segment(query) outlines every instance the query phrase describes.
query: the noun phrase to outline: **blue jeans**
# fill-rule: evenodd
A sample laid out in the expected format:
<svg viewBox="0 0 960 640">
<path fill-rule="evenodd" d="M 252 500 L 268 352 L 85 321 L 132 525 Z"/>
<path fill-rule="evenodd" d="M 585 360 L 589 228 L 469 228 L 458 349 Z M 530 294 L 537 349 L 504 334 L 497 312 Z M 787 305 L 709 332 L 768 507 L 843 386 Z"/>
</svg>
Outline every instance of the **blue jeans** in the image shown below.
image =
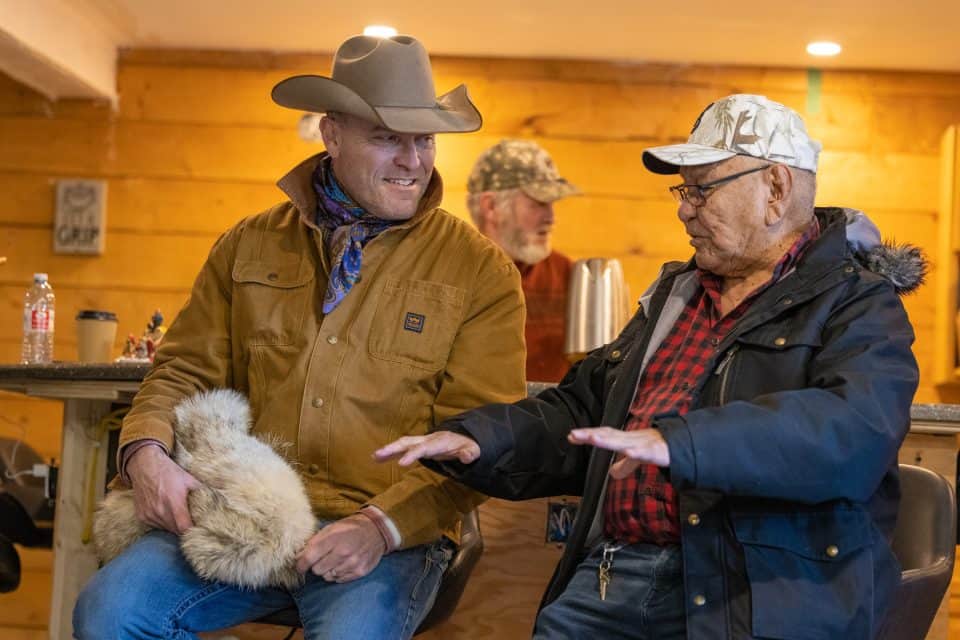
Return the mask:
<svg viewBox="0 0 960 640">
<path fill-rule="evenodd" d="M 534 639 L 630 638 L 640 640 L 686 640 L 684 591 L 681 550 L 675 546 L 662 547 L 649 544 L 637 544 L 624 547 L 614 553 L 611 577 L 605 600 L 600 600 L 598 574 L 603 548 L 602 542 L 579 564 L 571 581 L 560 596 L 541 611 L 537 618 Z"/>
<path fill-rule="evenodd" d="M 196 639 L 198 633 L 231 627 L 295 605 L 299 611 L 306 639 L 329 638 L 409 639 L 431 608 L 439 583 L 453 552 L 453 543 L 443 539 L 435 543 L 386 554 L 374 570 L 363 578 L 348 583 L 329 583 L 308 571 L 304 586 L 292 592 L 278 588 L 247 590 L 198 578 L 180 552 L 177 537 L 168 532 L 153 530 L 100 570 L 83 589 L 73 613 L 74 636 L 79 640 Z"/>
</svg>

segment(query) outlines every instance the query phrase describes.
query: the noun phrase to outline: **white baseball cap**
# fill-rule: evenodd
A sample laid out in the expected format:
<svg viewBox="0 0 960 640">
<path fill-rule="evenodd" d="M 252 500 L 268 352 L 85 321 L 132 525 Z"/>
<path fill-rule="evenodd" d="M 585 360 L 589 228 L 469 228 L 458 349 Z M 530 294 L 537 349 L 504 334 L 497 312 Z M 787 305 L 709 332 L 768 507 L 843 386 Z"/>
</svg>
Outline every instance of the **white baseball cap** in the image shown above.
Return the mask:
<svg viewBox="0 0 960 640">
<path fill-rule="evenodd" d="M 644 151 L 642 158 L 647 169 L 657 174 L 676 174 L 681 166 L 695 166 L 714 163 L 739 155 L 746 155 L 788 165 L 816 173 L 819 153 L 823 145 L 808 136 L 804 122 L 798 113 L 784 105 L 759 95 L 735 94 L 710 104 L 698 118 L 686 143 L 651 148 Z"/>
</svg>

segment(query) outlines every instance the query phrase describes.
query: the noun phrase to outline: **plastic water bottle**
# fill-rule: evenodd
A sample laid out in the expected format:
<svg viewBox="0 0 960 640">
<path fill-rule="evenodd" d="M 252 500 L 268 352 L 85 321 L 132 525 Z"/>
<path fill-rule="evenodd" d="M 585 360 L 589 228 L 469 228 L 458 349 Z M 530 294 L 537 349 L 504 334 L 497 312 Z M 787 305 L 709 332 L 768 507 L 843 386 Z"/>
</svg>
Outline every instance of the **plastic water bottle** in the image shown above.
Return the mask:
<svg viewBox="0 0 960 640">
<path fill-rule="evenodd" d="M 23 338 L 21 362 L 25 364 L 38 364 L 52 362 L 53 358 L 55 319 L 55 297 L 46 273 L 35 273 L 33 279 L 33 286 L 27 290 L 25 297 L 23 319 Z"/>
</svg>

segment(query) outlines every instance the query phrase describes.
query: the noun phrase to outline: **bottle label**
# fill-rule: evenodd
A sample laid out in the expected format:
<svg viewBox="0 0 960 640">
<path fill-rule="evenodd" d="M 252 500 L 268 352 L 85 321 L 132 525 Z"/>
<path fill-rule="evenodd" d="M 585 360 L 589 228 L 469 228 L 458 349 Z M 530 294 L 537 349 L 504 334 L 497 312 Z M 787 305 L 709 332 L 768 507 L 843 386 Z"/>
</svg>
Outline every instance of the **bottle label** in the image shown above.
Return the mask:
<svg viewBox="0 0 960 640">
<path fill-rule="evenodd" d="M 54 331 L 55 317 L 55 311 L 50 309 L 44 310 L 33 309 L 30 315 L 30 329 L 34 331 L 39 331 L 50 332 Z"/>
</svg>

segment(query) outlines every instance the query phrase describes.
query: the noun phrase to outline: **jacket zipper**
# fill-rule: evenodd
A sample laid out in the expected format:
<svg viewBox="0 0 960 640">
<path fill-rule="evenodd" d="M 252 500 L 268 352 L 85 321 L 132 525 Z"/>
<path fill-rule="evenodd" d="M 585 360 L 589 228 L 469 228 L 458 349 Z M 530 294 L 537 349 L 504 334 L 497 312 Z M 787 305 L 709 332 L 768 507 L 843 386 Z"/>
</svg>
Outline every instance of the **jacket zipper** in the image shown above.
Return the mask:
<svg viewBox="0 0 960 640">
<path fill-rule="evenodd" d="M 725 403 L 727 387 L 727 383 L 729 375 L 730 365 L 739 348 L 739 344 L 734 344 L 727 352 L 724 358 L 715 371 L 715 375 L 721 376 L 719 397 L 718 402 L 719 406 L 723 406 Z"/>
</svg>

